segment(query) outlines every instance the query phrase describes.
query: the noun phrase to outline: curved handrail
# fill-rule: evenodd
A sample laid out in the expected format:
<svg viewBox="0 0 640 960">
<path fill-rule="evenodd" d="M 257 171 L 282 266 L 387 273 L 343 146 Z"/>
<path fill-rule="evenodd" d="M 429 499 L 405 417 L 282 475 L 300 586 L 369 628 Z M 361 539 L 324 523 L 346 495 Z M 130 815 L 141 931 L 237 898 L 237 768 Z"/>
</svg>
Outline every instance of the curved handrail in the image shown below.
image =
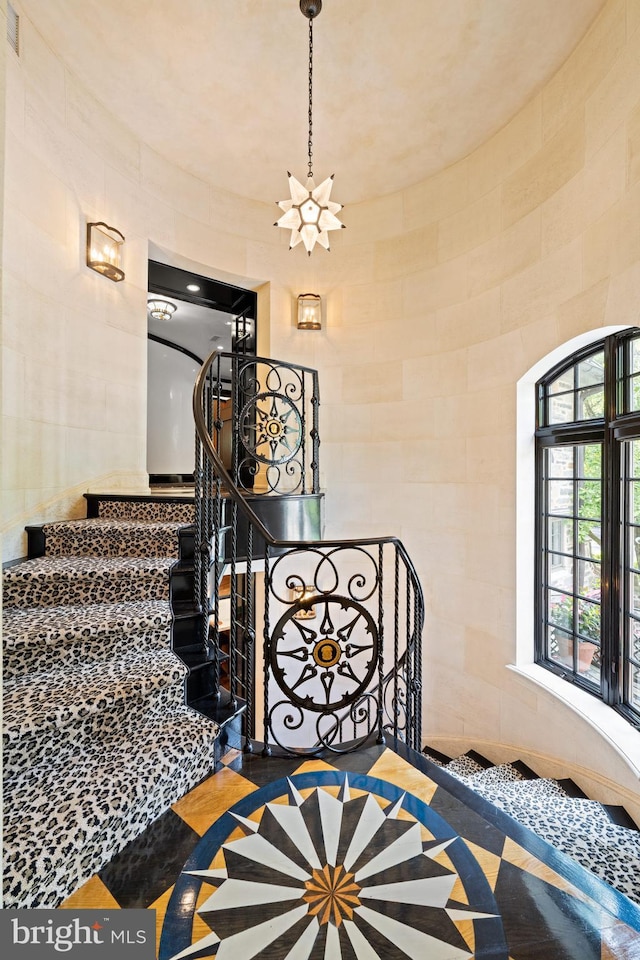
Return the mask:
<svg viewBox="0 0 640 960">
<path fill-rule="evenodd" d="M 210 364 L 218 356 L 233 358 L 233 354 L 214 350 L 207 357 L 196 379 L 193 396 L 193 410 L 197 434 L 214 468 L 216 474 L 223 484 L 230 498 L 238 505 L 245 516 L 268 544 L 276 548 L 302 548 L 322 546 L 353 546 L 393 544 L 403 559 L 412 575 L 419 598 L 423 600 L 422 588 L 414 566 L 401 540 L 395 536 L 348 539 L 343 538 L 315 540 L 281 540 L 274 537 L 247 501 L 233 480 L 216 450 L 208 431 L 203 410 L 203 403 L 205 384 Z M 313 368 L 281 362 L 282 366 L 303 370 L 313 373 Z M 251 362 L 273 363 L 273 358 L 251 357 Z"/>
<path fill-rule="evenodd" d="M 385 633 L 385 621 L 394 645 L 394 664 L 390 671 L 383 673 L 383 659 L 377 653 L 379 677 L 374 690 L 356 690 L 352 701 L 346 693 L 338 704 L 330 703 L 327 689 L 327 704 L 316 702 L 308 709 L 313 713 L 318 743 L 340 753 L 341 749 L 332 740 L 344 721 L 355 727 L 370 715 L 364 701 L 376 704 L 379 743 L 384 742 L 384 731 L 392 730 L 395 737 L 399 735 L 398 719 L 404 715 L 403 728 L 412 747 L 420 744 L 421 686 L 421 638 L 425 617 L 423 590 L 415 568 L 401 540 L 395 536 L 356 538 L 281 539 L 275 536 L 255 510 L 226 467 L 213 441 L 220 422 L 211 420 L 216 401 L 216 361 L 226 358 L 256 367 L 263 364 L 275 370 L 286 368 L 297 374 L 302 370 L 314 378 L 313 404 L 318 405 L 317 370 L 258 356 L 245 357 L 213 350 L 203 364 L 197 376 L 193 394 L 193 411 L 196 429 L 196 509 L 200 541 L 196 556 L 197 603 L 203 610 L 214 596 L 214 623 L 218 622 L 218 590 L 211 594 L 210 566 L 202 561 L 208 553 L 213 562 L 213 580 L 218 583 L 222 570 L 219 544 L 221 527 L 220 498 L 224 492 L 233 505 L 232 524 L 228 527 L 232 582 L 238 555 L 246 565 L 246 582 L 250 582 L 254 533 L 264 542 L 265 563 L 269 565 L 271 550 L 282 558 L 300 552 L 321 554 L 327 562 L 334 551 L 359 550 L 373 560 L 378 601 L 377 626 L 370 617 L 366 632 L 381 640 Z M 238 635 L 250 649 L 256 637 L 251 621 L 252 602 L 251 591 L 240 595 L 232 588 L 228 690 L 233 704 L 247 695 L 246 730 L 252 730 L 253 697 L 243 691 L 251 691 L 251 656 L 246 656 L 248 675 L 238 679 L 236 661 Z M 278 644 L 270 648 L 271 666 L 265 657 L 264 730 L 279 747 L 306 755 L 308 748 L 282 745 L 275 731 L 274 716 L 282 706 L 295 711 L 301 725 L 308 704 L 293 691 L 305 681 L 305 669 L 289 690 L 284 673 L 276 679 L 283 698 L 269 707 L 266 693 L 271 669 L 277 675 Z M 386 545 L 395 553 L 395 599 L 386 622 L 383 597 L 383 552 Z M 349 581 L 348 598 L 336 595 L 334 602 L 344 609 L 351 605 L 364 620 L 369 616 L 352 591 L 353 578 Z M 238 514 L 243 516 L 247 527 L 246 555 L 237 551 Z M 317 481 L 318 418 L 314 409 L 314 493 L 318 493 Z M 269 629 L 269 591 L 265 599 L 265 643 L 271 644 Z M 294 615 L 292 609 L 279 618 L 274 635 L 283 630 Z M 209 617 L 203 619 L 203 649 L 209 650 Z M 220 675 L 213 656 L 213 689 L 219 698 Z M 265 581 L 276 600 L 285 602 L 275 589 L 265 566 Z M 298 729 L 293 713 L 288 714 L 283 724 L 292 731 Z M 401 567 L 406 583 L 406 595 L 399 605 Z M 335 727 L 320 729 L 322 720 L 331 719 Z M 361 651 L 357 643 L 347 657 L 357 656 Z M 343 706 L 349 712 L 340 718 L 337 711 Z M 303 600 L 290 601 L 303 606 L 297 611 L 306 610 Z M 345 677 L 349 675 L 349 664 L 343 665 Z M 322 597 L 333 592 L 320 589 Z M 399 628 L 404 634 L 404 642 L 400 641 Z M 378 558 L 375 562 L 373 548 L 377 548 Z M 236 615 L 242 609 L 242 622 Z M 391 722 L 383 722 L 385 713 Z M 363 678 L 368 685 L 371 676 Z"/>
</svg>

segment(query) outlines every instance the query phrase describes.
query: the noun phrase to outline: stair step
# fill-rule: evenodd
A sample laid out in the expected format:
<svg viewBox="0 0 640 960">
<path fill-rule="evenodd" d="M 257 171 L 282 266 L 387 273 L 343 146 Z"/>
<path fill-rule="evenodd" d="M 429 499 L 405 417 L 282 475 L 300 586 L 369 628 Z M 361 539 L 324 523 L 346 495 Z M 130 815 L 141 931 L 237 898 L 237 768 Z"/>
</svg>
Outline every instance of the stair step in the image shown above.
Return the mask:
<svg viewBox="0 0 640 960">
<path fill-rule="evenodd" d="M 187 524 L 194 523 L 195 503 L 193 496 L 180 497 L 176 496 L 146 495 L 129 496 L 112 494 L 85 494 L 88 506 L 88 516 L 105 518 L 127 520 L 177 521 Z"/>
<path fill-rule="evenodd" d="M 97 750 L 104 735 L 120 725 L 123 740 L 127 738 L 127 727 L 141 722 L 141 716 L 151 711 L 158 712 L 160 703 L 165 710 L 184 704 L 183 682 L 188 670 L 170 650 L 140 654 L 135 652 L 107 663 L 87 665 L 71 669 L 61 668 L 6 681 L 3 693 L 3 764 L 5 773 L 17 765 L 21 768 L 46 763 L 66 753 L 73 765 L 78 746 L 87 743 Z"/>
<path fill-rule="evenodd" d="M 218 726 L 184 705 L 149 725 L 137 729 L 136 738 L 124 741 L 117 726 L 96 752 L 89 744 L 77 751 L 77 761 L 70 767 L 65 759 L 4 779 L 4 907 L 55 907 L 98 871 L 160 815 L 213 770 Z"/>
<path fill-rule="evenodd" d="M 614 826 L 603 806 L 597 801 L 586 799 L 578 799 L 550 793 L 544 790 L 538 793 L 527 790 L 518 794 L 496 789 L 482 793 L 485 797 L 536 833 L 539 826 L 549 821 L 564 820 L 566 830 L 575 831 L 583 829 L 588 832 L 598 827 Z"/>
<path fill-rule="evenodd" d="M 566 778 L 558 781 L 567 795 L 568 796 L 579 799 L 588 799 L 587 795 L 582 790 L 573 780 Z"/>
<path fill-rule="evenodd" d="M 73 724 L 74 720 L 107 710 L 114 705 L 128 698 L 143 698 L 172 683 L 179 683 L 186 675 L 187 669 L 170 650 L 141 655 L 135 651 L 106 663 L 95 663 L 40 672 L 6 681 L 3 685 L 3 742 L 7 745 L 36 732 L 46 737 L 51 735 L 51 728 L 61 728 Z"/>
<path fill-rule="evenodd" d="M 53 669 L 57 666 L 75 666 L 125 654 L 134 643 L 138 652 L 169 648 L 172 614 L 168 600 L 152 600 L 122 603 L 6 609 L 3 614 L 3 671 L 5 679 L 44 669 Z"/>
<path fill-rule="evenodd" d="M 167 599 L 169 592 L 169 571 L 175 560 L 168 558 L 104 558 L 82 557 L 42 557 L 20 563 L 5 570 L 3 576 L 3 603 L 5 608 L 36 606 L 53 606 L 116 602 L 124 600 L 144 600 Z"/>
<path fill-rule="evenodd" d="M 508 763 L 504 763 L 485 768 L 468 776 L 467 781 L 470 785 L 483 784 L 493 784 L 514 783 L 522 781 L 529 782 L 520 770 L 515 764 Z"/>
<path fill-rule="evenodd" d="M 475 751 L 469 751 L 469 752 L 455 758 L 445 765 L 444 768 L 447 772 L 459 779 L 463 779 L 485 770 L 491 766 L 491 762 Z"/>
<path fill-rule="evenodd" d="M 143 557 L 178 557 L 179 533 L 184 524 L 176 521 L 166 521 L 118 520 L 99 517 L 94 519 L 85 519 L 44 524 L 42 528 L 45 536 L 45 548 L 47 556 Z"/>
<path fill-rule="evenodd" d="M 547 814 L 546 818 L 535 823 L 525 822 L 526 815 L 516 816 L 507 810 L 514 818 L 527 826 L 539 836 L 636 902 L 640 902 L 640 833 L 617 825 L 608 820 L 592 819 L 587 816 L 572 818 L 569 805 L 569 810 Z M 568 799 L 567 804 L 593 802 Z"/>
<path fill-rule="evenodd" d="M 452 761 L 453 758 L 428 746 L 422 749 L 422 755 L 438 766 L 445 766 Z"/>
<path fill-rule="evenodd" d="M 619 826 L 638 832 L 640 831 L 640 826 L 636 823 L 623 806 L 619 805 L 602 804 L 611 822 Z"/>
</svg>

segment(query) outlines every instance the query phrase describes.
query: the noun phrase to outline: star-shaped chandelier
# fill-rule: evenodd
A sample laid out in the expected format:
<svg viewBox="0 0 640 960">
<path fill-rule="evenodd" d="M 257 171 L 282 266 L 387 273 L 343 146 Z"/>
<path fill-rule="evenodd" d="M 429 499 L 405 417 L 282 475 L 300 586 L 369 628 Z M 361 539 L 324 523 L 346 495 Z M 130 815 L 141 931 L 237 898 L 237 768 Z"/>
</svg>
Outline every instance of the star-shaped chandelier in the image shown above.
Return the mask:
<svg viewBox="0 0 640 960">
<path fill-rule="evenodd" d="M 313 20 L 322 9 L 322 0 L 300 0 L 300 10 L 309 20 L 309 99 L 308 116 L 309 122 L 308 145 L 308 168 L 307 181 L 304 185 L 288 172 L 289 186 L 291 197 L 278 202 L 278 206 L 285 212 L 274 225 L 291 230 L 290 249 L 302 242 L 309 255 L 317 242 L 326 249 L 330 250 L 328 231 L 345 228 L 336 215 L 342 209 L 342 205 L 331 200 L 330 196 L 333 183 L 333 175 L 316 187 L 313 177 L 312 154 L 312 123 L 313 41 Z"/>
</svg>

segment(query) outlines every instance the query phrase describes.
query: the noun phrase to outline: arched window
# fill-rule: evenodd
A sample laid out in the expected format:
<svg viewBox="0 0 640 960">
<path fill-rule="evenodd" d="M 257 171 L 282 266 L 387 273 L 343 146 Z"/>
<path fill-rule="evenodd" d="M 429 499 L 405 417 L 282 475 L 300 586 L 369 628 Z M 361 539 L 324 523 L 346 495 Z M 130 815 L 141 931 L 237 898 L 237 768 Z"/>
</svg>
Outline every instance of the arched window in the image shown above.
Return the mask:
<svg viewBox="0 0 640 960">
<path fill-rule="evenodd" d="M 536 662 L 597 695 L 640 727 L 640 330 L 634 327 L 589 345 L 556 365 L 537 385 L 536 460 Z"/>
</svg>

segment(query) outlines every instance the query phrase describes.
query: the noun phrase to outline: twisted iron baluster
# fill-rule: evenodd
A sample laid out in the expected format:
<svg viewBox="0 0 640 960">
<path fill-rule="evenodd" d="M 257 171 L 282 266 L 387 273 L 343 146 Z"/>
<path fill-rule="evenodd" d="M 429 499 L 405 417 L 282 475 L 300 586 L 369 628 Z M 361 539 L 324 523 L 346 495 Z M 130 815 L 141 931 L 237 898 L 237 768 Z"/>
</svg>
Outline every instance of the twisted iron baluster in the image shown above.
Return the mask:
<svg viewBox="0 0 640 960">
<path fill-rule="evenodd" d="M 303 371 L 302 378 L 300 407 L 301 411 L 301 450 L 302 494 L 307 494 L 307 428 L 306 405 L 306 393 L 305 389 L 306 377 Z"/>
<path fill-rule="evenodd" d="M 244 637 L 245 641 L 245 647 L 246 705 L 244 753 L 251 753 L 253 749 L 252 743 L 253 723 L 253 673 L 255 650 L 255 632 L 253 624 L 253 582 L 252 565 L 253 543 L 253 526 L 249 522 L 247 537 L 246 605 L 245 621 L 246 625 Z"/>
<path fill-rule="evenodd" d="M 397 547 L 394 552 L 394 575 L 394 656 L 393 661 L 394 665 L 393 678 L 393 735 L 398 738 L 398 716 L 399 712 L 398 693 L 399 639 L 399 603 L 400 589 L 399 566 L 399 557 Z"/>
<path fill-rule="evenodd" d="M 384 640 L 384 614 L 383 591 L 384 586 L 383 565 L 383 544 L 380 542 L 378 550 L 378 624 L 379 646 L 378 673 L 378 734 L 376 742 L 379 744 L 385 744 L 385 738 L 383 728 L 384 721 L 383 710 L 384 684 L 384 656 L 383 652 Z"/>
<path fill-rule="evenodd" d="M 312 446 L 312 464 L 311 462 L 312 473 L 313 493 L 318 493 L 320 488 L 319 469 L 319 448 L 320 444 L 319 427 L 319 406 L 320 402 L 319 391 L 319 384 L 317 370 L 312 373 L 313 381 L 313 392 L 311 401 L 312 407 L 312 428 L 311 432 Z"/>
<path fill-rule="evenodd" d="M 413 641 L 415 662 L 414 671 L 415 703 L 413 713 L 414 724 L 413 729 L 413 741 L 411 745 L 418 751 L 422 750 L 421 737 L 422 695 L 422 644 L 418 632 L 418 626 L 422 620 L 422 612 L 418 594 L 414 587 L 413 591 L 414 605 Z"/>
<path fill-rule="evenodd" d="M 264 602 L 264 621 L 263 638 L 264 642 L 263 659 L 264 715 L 263 723 L 264 731 L 264 744 L 262 756 L 271 756 L 271 749 L 268 742 L 269 734 L 269 698 L 268 694 L 269 688 L 270 633 L 270 606 L 271 574 L 269 562 L 270 554 L 269 545 L 265 544 Z"/>
<path fill-rule="evenodd" d="M 236 578 L 237 574 L 238 520 L 238 509 L 235 500 L 231 508 L 231 519 L 232 523 L 231 532 L 231 555 L 230 578 L 231 589 L 230 598 L 230 631 L 229 654 L 229 685 L 231 700 L 231 705 L 235 711 L 237 704 L 236 656 L 238 635 L 237 584 Z"/>
</svg>

